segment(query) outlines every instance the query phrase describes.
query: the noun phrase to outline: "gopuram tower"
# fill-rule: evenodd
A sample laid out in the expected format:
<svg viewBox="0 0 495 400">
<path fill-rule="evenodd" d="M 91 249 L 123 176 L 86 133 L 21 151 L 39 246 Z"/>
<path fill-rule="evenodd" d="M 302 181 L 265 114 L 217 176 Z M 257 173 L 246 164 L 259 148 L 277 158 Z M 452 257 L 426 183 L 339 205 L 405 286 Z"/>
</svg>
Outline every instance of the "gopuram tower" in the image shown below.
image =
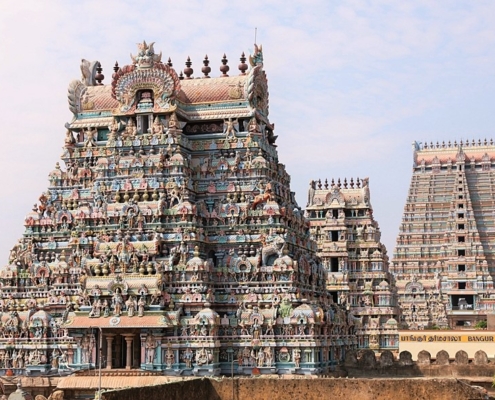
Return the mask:
<svg viewBox="0 0 495 400">
<path fill-rule="evenodd" d="M 98 365 L 101 350 L 103 367 L 152 370 L 171 375 L 251 374 L 255 367 L 259 373 L 320 373 L 334 368 L 345 356 L 345 352 L 356 348 L 354 319 L 333 298 L 326 288 L 326 271 L 316 254 L 316 243 L 310 239 L 309 225 L 290 190 L 290 177 L 278 159 L 272 123 L 268 120 L 268 90 L 261 45 L 248 60 L 242 54 L 237 73 L 230 77 L 227 57 L 221 58 L 220 77 L 211 77 L 208 57 L 204 58 L 201 78 L 193 79 L 192 63 L 188 58 L 185 69 L 178 74 L 170 61 L 163 63 L 151 44 L 141 43 L 130 65 L 119 67 L 116 63 L 110 84 L 104 84 L 100 62 L 82 61 L 83 78 L 70 82 L 68 96 L 73 119 L 66 127 L 63 161 L 49 174 L 49 186 L 25 221 L 25 233 L 12 250 L 8 264 L 0 271 L 3 332 L 0 347 L 7 360 L 19 358 L 14 368 L 29 368 L 42 374 L 50 369 L 79 369 Z"/>
<path fill-rule="evenodd" d="M 493 276 L 495 272 L 495 196 L 495 174 L 493 164 L 495 149 L 493 141 L 474 141 L 423 144 L 413 143 L 413 172 L 391 269 L 396 277 L 402 311 L 402 325 L 410 329 L 448 326 L 452 327 L 473 326 L 480 320 L 486 319 L 486 314 L 494 312 L 495 294 L 493 290 Z"/>
<path fill-rule="evenodd" d="M 399 311 L 396 301 L 396 295 L 393 276 L 389 271 L 387 250 L 380 240 L 381 234 L 378 223 L 374 218 L 370 199 L 369 178 L 355 181 L 351 178 L 348 183 L 347 179 L 328 182 L 326 179 L 323 185 L 321 180 L 310 182 L 306 215 L 310 219 L 311 233 L 318 246 L 318 254 L 324 265 L 327 276 L 327 288 L 335 301 L 348 310 L 355 324 L 359 348 L 368 348 L 378 350 L 398 350 L 398 321 Z"/>
</svg>

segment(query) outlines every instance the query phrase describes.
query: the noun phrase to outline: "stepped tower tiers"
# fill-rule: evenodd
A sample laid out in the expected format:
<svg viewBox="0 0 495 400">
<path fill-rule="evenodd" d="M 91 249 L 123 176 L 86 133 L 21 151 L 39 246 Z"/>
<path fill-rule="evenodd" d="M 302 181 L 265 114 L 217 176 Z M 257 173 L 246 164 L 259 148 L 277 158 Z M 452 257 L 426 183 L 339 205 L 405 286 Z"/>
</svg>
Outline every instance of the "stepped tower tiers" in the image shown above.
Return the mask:
<svg viewBox="0 0 495 400">
<path fill-rule="evenodd" d="M 495 157 L 495 144 L 484 141 L 419 145 L 413 142 L 413 174 L 393 258 L 392 271 L 396 277 L 403 314 L 403 325 L 411 329 L 419 329 L 431 326 L 471 326 L 495 309 L 495 293 L 493 287 L 493 277 L 495 273 L 495 195 L 495 169 L 493 165 Z"/>
<path fill-rule="evenodd" d="M 333 368 L 344 358 L 346 351 L 357 347 L 354 322 L 326 290 L 325 270 L 316 254 L 316 244 L 309 237 L 309 225 L 290 190 L 290 177 L 278 159 L 273 125 L 268 118 L 268 90 L 260 45 L 248 61 L 242 53 L 238 74 L 230 76 L 226 55 L 220 61 L 221 78 L 210 77 L 209 58 L 204 58 L 201 78 L 193 79 L 192 63 L 188 57 L 184 71 L 177 74 L 170 59 L 164 64 L 152 45 L 142 42 L 130 65 L 114 67 L 111 84 L 104 85 L 101 64 L 82 61 L 83 78 L 69 83 L 69 106 L 75 117 L 67 124 L 62 158 L 65 169 L 58 163 L 49 176 L 50 186 L 25 220 L 25 234 L 11 252 L 9 264 L 0 271 L 4 339 L 0 338 L 0 350 L 11 360 L 23 353 L 21 364 L 44 371 L 52 365 L 66 370 L 85 368 L 97 362 L 97 349 L 101 344 L 104 368 L 139 368 L 171 375 L 250 373 L 255 366 L 263 373 L 320 373 Z M 30 360 L 41 351 L 41 358 Z"/>
<path fill-rule="evenodd" d="M 380 241 L 380 228 L 374 219 L 370 199 L 369 182 L 368 178 L 354 181 L 351 177 L 350 181 L 338 179 L 337 184 L 333 178 L 330 185 L 326 179 L 324 184 L 319 180 L 310 182 L 306 215 L 310 221 L 310 231 L 318 246 L 318 254 L 324 265 L 327 277 L 327 288 L 335 301 L 348 310 L 355 321 L 359 347 L 377 350 L 391 350 L 398 349 L 398 339 L 397 324 L 399 312 L 396 302 L 396 296 L 393 277 L 388 270 L 388 258 L 385 246 Z"/>
</svg>

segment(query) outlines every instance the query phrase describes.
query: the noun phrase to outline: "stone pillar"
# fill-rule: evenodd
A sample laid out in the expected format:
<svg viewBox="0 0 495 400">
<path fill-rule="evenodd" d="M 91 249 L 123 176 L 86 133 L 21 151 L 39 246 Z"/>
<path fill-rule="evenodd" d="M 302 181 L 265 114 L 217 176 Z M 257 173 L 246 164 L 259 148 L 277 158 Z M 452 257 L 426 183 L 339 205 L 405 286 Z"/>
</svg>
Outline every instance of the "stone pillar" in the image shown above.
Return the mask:
<svg viewBox="0 0 495 400">
<path fill-rule="evenodd" d="M 80 333 L 74 333 L 73 336 L 75 340 L 77 345 L 76 344 L 75 354 L 73 354 L 73 363 L 76 364 L 81 364 L 82 362 L 81 346 L 82 340 L 82 336 L 84 336 Z"/>
<path fill-rule="evenodd" d="M 140 335 L 141 343 L 140 362 L 140 364 L 145 364 L 146 362 L 146 347 L 145 343 L 146 343 L 147 334 L 145 333 L 141 333 Z"/>
<path fill-rule="evenodd" d="M 74 352 L 72 348 L 69 348 L 67 352 L 68 354 L 68 362 L 69 364 L 73 364 L 74 362 Z"/>
<path fill-rule="evenodd" d="M 106 356 L 107 360 L 106 369 L 112 369 L 112 345 L 115 335 L 116 334 L 108 334 L 106 335 L 107 347 L 107 354 Z"/>
<path fill-rule="evenodd" d="M 124 336 L 126 343 L 126 364 L 125 369 L 131 369 L 132 365 L 132 343 L 134 335 L 132 335 L 126 334 L 128 335 L 124 335 Z"/>
<path fill-rule="evenodd" d="M 78 364 L 82 364 L 82 363 L 81 346 L 77 346 L 76 351 L 76 361 L 74 361 Z"/>
<path fill-rule="evenodd" d="M 160 367 L 161 368 L 163 362 L 162 357 L 162 338 L 161 334 L 155 337 L 156 339 L 156 365 L 157 363 Z"/>
</svg>

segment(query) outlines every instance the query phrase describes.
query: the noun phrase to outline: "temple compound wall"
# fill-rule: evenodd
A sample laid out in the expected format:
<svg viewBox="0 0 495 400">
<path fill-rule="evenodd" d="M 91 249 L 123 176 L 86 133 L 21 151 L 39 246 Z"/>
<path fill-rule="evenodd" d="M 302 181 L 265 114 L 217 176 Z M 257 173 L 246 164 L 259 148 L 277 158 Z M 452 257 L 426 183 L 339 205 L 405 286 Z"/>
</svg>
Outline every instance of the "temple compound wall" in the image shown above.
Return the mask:
<svg viewBox="0 0 495 400">
<path fill-rule="evenodd" d="M 483 391 L 455 379 L 445 379 L 419 380 L 413 379 L 350 379 L 237 379 L 233 380 L 225 379 L 218 381 L 211 379 L 196 380 L 187 382 L 176 382 L 165 385 L 109 391 L 102 394 L 102 400 L 129 400 L 162 399 L 178 400 L 184 398 L 186 393 L 188 398 L 192 400 L 233 400 L 248 399 L 259 400 L 269 398 L 275 400 L 291 398 L 297 399 L 316 400 L 329 398 L 329 394 L 334 398 L 354 400 L 394 399 L 409 400 L 450 400 L 485 399 Z"/>
<path fill-rule="evenodd" d="M 262 374 L 315 374 L 335 369 L 348 351 L 357 348 L 355 320 L 327 289 L 327 269 L 317 255 L 317 245 L 310 237 L 310 226 L 290 189 L 290 177 L 278 157 L 274 127 L 268 118 L 269 100 L 261 46 L 248 59 L 242 54 L 237 73 L 230 75 L 227 57 L 221 58 L 220 77 L 210 77 L 209 58 L 203 59 L 202 78 L 193 78 L 192 62 L 188 59 L 184 71 L 176 72 L 171 61 L 163 62 L 150 43 L 142 42 L 129 65 L 115 65 L 109 85 L 105 83 L 100 62 L 81 61 L 82 78 L 69 83 L 68 99 L 73 118 L 66 126 L 62 159 L 49 174 L 49 185 L 24 221 L 25 231 L 0 273 L 0 305 L 1 311 L 0 368 L 20 373 L 27 369 L 31 374 L 59 370 L 67 373 L 91 367 L 141 369 L 171 375 L 251 374 L 254 368 Z"/>
<path fill-rule="evenodd" d="M 468 379 L 480 382 L 491 382 L 495 371 L 495 366 L 493 359 L 489 360 L 486 353 L 482 350 L 483 345 L 478 345 L 478 349 L 472 358 L 463 350 L 449 352 L 443 349 L 443 345 L 438 345 L 433 352 L 422 350 L 418 352 L 401 351 L 397 358 L 392 352 L 387 350 L 378 355 L 373 350 L 364 350 L 357 352 L 351 351 L 347 353 L 343 369 L 349 378 L 367 378 L 412 377 L 444 377 L 449 376 Z"/>
<path fill-rule="evenodd" d="M 424 144 L 413 143 L 413 173 L 395 249 L 391 269 L 395 276 L 402 312 L 401 327 L 412 329 L 423 329 L 434 326 L 455 328 L 474 326 L 479 320 L 486 320 L 486 315 L 493 312 L 495 305 L 495 294 L 493 286 L 493 277 L 495 273 L 495 249 L 493 245 L 495 238 L 495 204 L 493 200 L 495 188 L 495 147 L 493 140 Z"/>
<path fill-rule="evenodd" d="M 381 234 L 378 222 L 374 219 L 370 198 L 369 179 L 352 179 L 348 180 L 332 179 L 330 185 L 327 180 L 322 184 L 321 180 L 310 182 L 306 215 L 310 222 L 310 231 L 318 246 L 318 254 L 325 268 L 327 288 L 334 300 L 350 311 L 350 320 L 356 327 L 357 340 L 359 348 L 369 348 L 377 351 L 398 349 L 397 325 L 400 311 L 398 307 L 394 279 L 389 270 L 387 250 L 380 240 Z"/>
<path fill-rule="evenodd" d="M 447 352 L 453 357 L 457 352 L 461 351 L 465 353 L 469 359 L 474 359 L 478 351 L 481 350 L 491 359 L 495 359 L 495 332 L 485 331 L 464 331 L 459 330 L 455 331 L 399 331 L 399 351 L 409 351 L 413 356 L 413 360 L 417 360 L 418 355 L 421 351 L 425 351 L 435 355 L 440 349 Z"/>
</svg>

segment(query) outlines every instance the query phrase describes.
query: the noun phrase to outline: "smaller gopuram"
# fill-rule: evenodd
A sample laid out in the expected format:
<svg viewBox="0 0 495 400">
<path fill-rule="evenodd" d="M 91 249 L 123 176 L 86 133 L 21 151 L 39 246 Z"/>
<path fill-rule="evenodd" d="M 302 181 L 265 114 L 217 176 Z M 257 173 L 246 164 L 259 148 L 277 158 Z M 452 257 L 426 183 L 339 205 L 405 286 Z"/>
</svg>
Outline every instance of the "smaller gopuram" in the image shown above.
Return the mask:
<svg viewBox="0 0 495 400">
<path fill-rule="evenodd" d="M 388 269 L 388 258 L 385 246 L 380 241 L 381 233 L 378 224 L 374 219 L 370 199 L 369 182 L 368 178 L 360 180 L 351 178 L 349 182 L 345 179 L 322 184 L 321 180 L 310 182 L 306 215 L 310 219 L 311 233 L 318 246 L 318 254 L 321 258 L 327 274 L 327 288 L 335 301 L 350 311 L 349 317 L 357 327 L 356 331 L 359 347 L 377 350 L 393 350 L 398 348 L 398 339 L 397 324 L 399 312 L 396 301 L 393 277 Z"/>
<path fill-rule="evenodd" d="M 394 254 L 391 271 L 395 274 L 402 312 L 402 324 L 404 328 L 413 329 L 449 326 L 453 328 L 474 325 L 495 309 L 495 294 L 493 290 L 495 226 L 494 222 L 495 208 L 494 196 L 495 188 L 495 170 L 493 166 L 495 151 L 494 140 L 474 141 L 427 144 L 413 143 L 413 173 Z"/>
</svg>

